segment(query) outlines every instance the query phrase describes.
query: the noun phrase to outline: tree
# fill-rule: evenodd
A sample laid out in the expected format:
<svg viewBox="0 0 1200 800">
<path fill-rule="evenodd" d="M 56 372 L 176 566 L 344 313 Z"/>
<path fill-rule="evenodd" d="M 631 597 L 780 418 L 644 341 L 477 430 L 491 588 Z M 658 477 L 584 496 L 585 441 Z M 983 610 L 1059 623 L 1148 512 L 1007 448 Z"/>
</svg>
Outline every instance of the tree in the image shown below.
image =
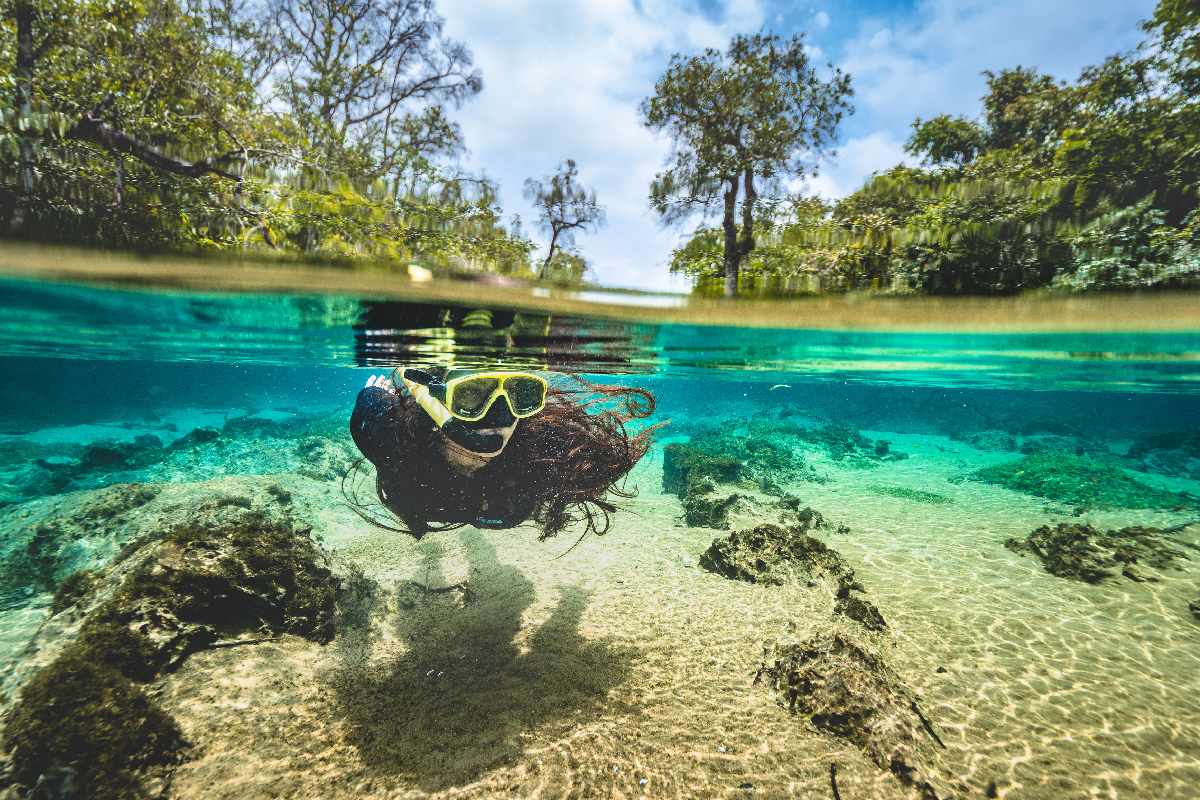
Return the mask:
<svg viewBox="0 0 1200 800">
<path fill-rule="evenodd" d="M 550 233 L 550 241 L 546 257 L 538 273 L 540 279 L 545 277 L 559 245 L 568 246 L 574 244 L 574 232 L 594 230 L 605 223 L 605 209 L 598 203 L 595 192 L 578 183 L 578 170 L 575 160 L 568 159 L 558 166 L 555 174 L 539 180 L 531 178 L 526 180 L 524 193 L 537 209 L 538 220 Z"/>
<path fill-rule="evenodd" d="M 650 191 L 651 205 L 668 225 L 698 212 L 706 215 L 720 208 L 722 219 L 725 296 L 737 294 L 740 261 L 753 250 L 756 204 L 761 197 L 778 189 L 785 177 L 815 173 L 817 161 L 832 145 L 840 121 L 850 109 L 851 77 L 829 64 L 829 79 L 823 79 L 811 62 L 801 34 L 785 40 L 772 33 L 734 36 L 725 54 L 711 48 L 696 56 L 675 55 L 650 96 L 640 106 L 645 126 L 671 136 L 673 149 L 666 171 L 657 174 Z M 739 194 L 741 198 L 740 231 L 737 223 Z"/>
<path fill-rule="evenodd" d="M 936 166 L 947 164 L 962 166 L 971 162 L 985 147 L 985 132 L 975 123 L 967 119 L 941 114 L 929 120 L 916 119 L 912 124 L 913 132 L 904 149 L 911 155 L 922 157 L 925 163 Z"/>
<path fill-rule="evenodd" d="M 482 89 L 482 80 L 465 45 L 443 37 L 443 19 L 436 13 L 433 0 L 273 0 L 271 8 L 279 26 L 275 34 L 278 51 L 277 94 L 298 126 L 304 146 L 330 171 L 368 180 L 383 176 L 417 157 L 455 152 L 461 145 L 459 129 L 445 117 L 444 105 L 456 106 Z"/>
</svg>

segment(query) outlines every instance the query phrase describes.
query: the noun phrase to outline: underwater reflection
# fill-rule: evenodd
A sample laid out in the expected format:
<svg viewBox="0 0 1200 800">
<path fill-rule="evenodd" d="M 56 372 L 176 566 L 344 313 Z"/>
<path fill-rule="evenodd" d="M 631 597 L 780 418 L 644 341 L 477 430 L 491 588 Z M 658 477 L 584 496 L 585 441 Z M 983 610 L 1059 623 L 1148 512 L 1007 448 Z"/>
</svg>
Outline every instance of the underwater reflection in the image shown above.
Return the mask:
<svg viewBox="0 0 1200 800">
<path fill-rule="evenodd" d="M 499 766 L 513 763 L 522 755 L 522 732 L 546 725 L 563 725 L 579 715 L 600 712 L 610 691 L 627 681 L 637 651 L 582 637 L 578 626 L 588 603 L 588 592 L 563 586 L 551 615 L 522 641 L 523 616 L 536 600 L 533 583 L 518 570 L 499 561 L 493 544 L 480 532 L 466 529 L 459 537 L 470 572 L 465 582 L 447 585 L 441 566 L 446 549 L 431 539 L 419 544 L 425 561 L 412 580 L 402 582 L 391 592 L 360 582 L 350 593 L 338 639 L 340 667 L 333 680 L 337 712 L 349 727 L 349 741 L 357 748 L 369 771 L 378 775 L 406 775 L 428 792 L 464 785 Z M 399 644 L 407 648 L 398 658 L 384 654 Z M 368 620 L 381 617 L 389 621 L 374 630 Z M 382 605 L 390 607 L 384 616 L 370 613 Z"/>
</svg>

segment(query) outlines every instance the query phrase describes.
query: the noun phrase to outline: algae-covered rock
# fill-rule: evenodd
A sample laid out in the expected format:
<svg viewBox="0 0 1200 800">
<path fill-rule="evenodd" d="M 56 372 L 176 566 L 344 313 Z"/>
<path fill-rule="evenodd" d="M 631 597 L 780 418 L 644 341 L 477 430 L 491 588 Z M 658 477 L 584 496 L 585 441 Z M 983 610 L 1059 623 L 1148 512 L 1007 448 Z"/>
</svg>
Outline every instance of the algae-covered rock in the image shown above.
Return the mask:
<svg viewBox="0 0 1200 800">
<path fill-rule="evenodd" d="M 1041 560 L 1047 572 L 1057 576 L 1096 583 L 1121 575 L 1133 581 L 1156 580 L 1155 576 L 1142 574 L 1141 567 L 1163 570 L 1174 566 L 1177 560 L 1189 557 L 1167 538 L 1172 531 L 1142 527 L 1129 527 L 1118 530 L 1102 531 L 1088 524 L 1061 523 L 1055 526 L 1042 526 L 1032 532 L 1024 539 L 1010 538 L 1004 544 L 1013 552 L 1033 554 Z"/>
<path fill-rule="evenodd" d="M 86 652 L 76 650 L 65 654 L 34 677 L 22 690 L 21 700 L 6 721 L 3 742 L 13 769 L 0 782 L 35 789 L 28 796 L 124 800 L 159 796 L 168 776 L 167 768 L 179 762 L 185 743 L 177 724 L 142 689 L 111 667 L 89 660 Z"/>
<path fill-rule="evenodd" d="M 706 456 L 716 459 L 723 459 L 726 465 L 731 461 L 740 463 L 741 467 L 737 472 L 736 478 L 747 481 L 757 487 L 764 488 L 770 485 L 784 485 L 802 480 L 818 480 L 818 476 L 805 461 L 802 453 L 791 443 L 784 438 L 766 434 L 751 425 L 750 433 L 746 434 L 722 430 L 703 433 L 692 437 L 688 446 Z M 716 479 L 722 479 L 719 474 L 711 474 Z M 710 470 L 718 469 L 716 464 Z"/>
<path fill-rule="evenodd" d="M 947 796 L 935 787 L 938 756 L 936 750 L 945 746 L 920 708 L 914 695 L 876 653 L 842 633 L 822 634 L 800 643 L 774 646 L 766 653 L 754 681 L 765 684 L 791 712 L 804 715 L 818 730 L 850 742 L 882 769 L 891 771 L 902 783 L 917 790 L 925 800 Z"/>
<path fill-rule="evenodd" d="M 315 436 L 302 439 L 294 450 L 300 462 L 296 469 L 297 473 L 316 480 L 326 481 L 337 480 L 345 475 L 356 459 L 345 441 L 335 441 L 325 437 Z"/>
<path fill-rule="evenodd" d="M 858 585 L 851 581 L 843 580 L 839 586 L 834 609 L 834 613 L 848 618 L 857 622 L 868 630 L 877 632 L 885 630 L 887 626 L 885 619 L 877 607 L 856 592 Z"/>
<path fill-rule="evenodd" d="M 1092 508 L 1178 508 L 1196 506 L 1196 498 L 1189 495 L 1161 490 L 1136 480 L 1113 461 L 1059 453 L 1043 453 L 985 468 L 970 474 L 965 478 L 1002 486 L 1013 490 L 1051 499 L 1063 503 Z"/>
<path fill-rule="evenodd" d="M 115 554 L 126 539 L 125 523 L 129 514 L 153 500 L 161 491 L 159 487 L 135 483 L 113 485 L 94 493 L 84 503 L 71 505 L 63 513 L 53 514 L 16 529 L 15 533 L 0 544 L 0 590 L 10 591 L 19 588 L 29 588 L 35 591 L 52 591 L 64 579 L 80 570 L 94 566 Z"/>
<path fill-rule="evenodd" d="M 1081 456 L 1091 456 L 1101 458 L 1111 458 L 1112 454 L 1102 443 L 1085 437 L 1053 434 L 1039 434 L 1022 437 L 1019 448 L 1020 453 L 1027 455 L 1048 454 L 1061 454 Z"/>
<path fill-rule="evenodd" d="M 818 540 L 806 534 L 809 528 L 795 526 L 786 528 L 771 524 L 764 524 L 751 529 L 736 531 L 727 536 L 715 540 L 700 558 L 700 566 L 729 578 L 755 583 L 777 585 L 798 578 L 810 581 L 821 576 L 827 576 L 836 581 L 853 574 L 837 553 Z M 814 526 L 820 517 L 814 515 Z"/>
<path fill-rule="evenodd" d="M 234 505 L 215 502 L 190 509 L 194 521 L 157 534 L 148 531 L 132 540 L 102 573 L 79 573 L 63 583 L 55 597 L 54 612 L 80 618 L 74 638 L 59 649 L 57 656 L 25 683 L 5 727 L 3 740 L 11 768 L 0 781 L 27 793 L 35 787 L 54 786 L 58 796 L 114 798 L 159 796 L 165 784 L 156 769 L 177 760 L 183 743 L 174 722 L 137 686 L 177 667 L 187 655 L 226 639 L 239 643 L 244 635 L 293 633 L 322 643 L 332 638 L 337 579 L 306 528 L 286 518 L 276 519 Z"/>
<path fill-rule="evenodd" d="M 322 643 L 332 638 L 334 605 L 338 583 L 329 567 L 327 558 L 310 538 L 308 529 L 287 521 L 274 521 L 259 513 L 247 512 L 219 525 L 182 526 L 168 532 L 139 557 L 141 563 L 126 576 L 115 596 L 90 616 L 84 628 L 84 636 L 116 628 L 130 629 L 147 640 L 146 652 L 154 672 L 176 667 L 187 655 L 223 637 L 260 630 L 296 634 Z"/>
<path fill-rule="evenodd" d="M 705 527 L 725 530 L 729 527 L 728 516 L 730 511 L 736 507 L 740 498 L 738 494 L 721 495 L 715 492 L 711 485 L 691 481 L 691 487 L 683 499 L 684 519 L 686 525 L 690 527 Z"/>
<path fill-rule="evenodd" d="M 1200 622 L 1200 595 L 1196 599 L 1189 601 L 1188 606 L 1189 610 L 1196 619 Z"/>
<path fill-rule="evenodd" d="M 700 478 L 707 478 L 720 483 L 733 483 L 740 479 L 743 463 L 729 456 L 711 454 L 688 444 L 672 443 L 664 446 L 663 492 L 683 496 L 686 492 L 690 481 Z"/>
</svg>

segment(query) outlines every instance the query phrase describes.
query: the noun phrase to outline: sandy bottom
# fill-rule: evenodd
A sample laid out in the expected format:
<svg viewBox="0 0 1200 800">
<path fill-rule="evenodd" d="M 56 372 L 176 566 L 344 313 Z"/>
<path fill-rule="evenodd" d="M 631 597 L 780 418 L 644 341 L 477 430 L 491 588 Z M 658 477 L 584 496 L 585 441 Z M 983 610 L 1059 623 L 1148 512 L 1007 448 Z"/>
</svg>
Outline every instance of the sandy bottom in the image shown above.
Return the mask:
<svg viewBox="0 0 1200 800">
<path fill-rule="evenodd" d="M 295 496 L 296 511 L 361 578 L 349 581 L 337 638 L 324 648 L 297 638 L 197 654 L 154 688 L 195 746 L 172 783 L 178 798 L 625 797 L 830 797 L 829 764 L 837 763 L 841 798 L 906 798 L 913 795 L 849 744 L 818 732 L 751 682 L 765 643 L 827 628 L 833 597 L 805 586 L 762 587 L 728 580 L 697 567 L 698 557 L 720 531 L 682 527 L 678 499 L 660 494 L 661 459 L 657 452 L 633 473 L 642 495 L 626 504 L 607 536 L 574 543 L 569 535 L 541 543 L 531 527 L 504 532 L 467 529 L 417 540 L 372 528 L 353 515 L 330 483 L 277 476 Z M 1186 608 L 1199 589 L 1194 560 L 1159 583 L 1088 585 L 1050 576 L 1037 561 L 1005 550 L 1003 540 L 1069 517 L 1069 510 L 996 487 L 947 479 L 1010 455 L 978 452 L 942 437 L 885 435 L 911 458 L 862 471 L 820 463 L 832 482 L 790 487 L 803 501 L 852 531 L 823 537 L 848 560 L 891 626 L 882 645 L 890 664 L 916 693 L 947 746 L 945 766 L 982 798 L 990 782 L 1007 798 L 1195 798 L 1200 781 L 1200 627 Z M 1145 511 L 1087 514 L 1097 525 L 1179 524 L 1180 515 Z M 879 494 L 877 486 L 937 491 L 953 502 L 934 505 Z"/>
<path fill-rule="evenodd" d="M 163 695 L 199 748 L 175 779 L 179 797 L 658 796 L 830 796 L 828 765 L 836 761 L 842 797 L 906 797 L 909 793 L 851 746 L 817 732 L 751 683 L 765 642 L 826 627 L 833 598 L 803 587 L 761 587 L 725 580 L 695 566 L 716 532 L 679 526 L 677 499 L 657 493 L 662 465 L 651 459 L 633 477 L 644 488 L 605 537 L 588 539 L 563 556 L 571 541 L 537 542 L 535 531 L 443 533 L 420 542 L 370 529 L 332 502 L 318 512 L 325 541 L 381 587 L 349 604 L 337 641 L 323 649 L 298 641 L 201 654 L 163 684 Z M 1187 612 L 1194 572 L 1151 584 L 1085 585 L 1053 577 L 1002 546 L 1004 539 L 1065 515 L 1044 502 L 975 483 L 950 484 L 946 479 L 1001 456 L 979 453 L 941 438 L 890 436 L 912 458 L 866 471 L 823 466 L 834 482 L 794 487 L 804 500 L 853 530 L 825 538 L 849 560 L 892 626 L 885 647 L 891 664 L 918 693 L 948 746 L 946 764 L 981 795 L 993 780 L 1001 798 L 1193 797 L 1200 782 L 1200 628 Z M 931 505 L 882 496 L 867 486 L 917 487 L 952 497 L 952 504 Z M 1178 522 L 1172 515 L 1142 512 L 1095 515 L 1099 524 Z"/>
</svg>

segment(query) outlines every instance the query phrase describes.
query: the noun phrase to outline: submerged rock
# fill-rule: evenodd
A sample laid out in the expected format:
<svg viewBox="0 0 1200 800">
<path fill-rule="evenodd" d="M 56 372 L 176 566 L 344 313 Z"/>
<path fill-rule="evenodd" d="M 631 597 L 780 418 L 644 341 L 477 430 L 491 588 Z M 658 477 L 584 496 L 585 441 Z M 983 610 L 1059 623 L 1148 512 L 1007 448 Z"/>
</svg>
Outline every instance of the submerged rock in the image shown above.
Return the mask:
<svg viewBox="0 0 1200 800">
<path fill-rule="evenodd" d="M 332 638 L 335 598 L 339 585 L 326 556 L 310 538 L 309 529 L 285 517 L 272 519 L 234 504 L 214 503 L 191 510 L 194 521 L 159 533 L 148 531 L 131 541 L 102 573 L 80 573 L 63 583 L 56 595 L 51 623 L 45 647 L 59 646 L 58 655 L 24 684 L 4 730 L 3 742 L 12 769 L 0 781 L 26 790 L 49 783 L 60 787 L 62 796 L 121 798 L 160 795 L 165 778 L 162 768 L 181 759 L 184 743 L 174 722 L 139 685 L 177 667 L 191 653 L 217 644 L 242 642 L 245 635 L 293 633 L 322 643 Z M 63 646 L 60 633 L 74 629 L 75 637 Z"/>
<path fill-rule="evenodd" d="M 67 576 L 111 558 L 131 535 L 125 525 L 128 515 L 156 498 L 161 490 L 156 486 L 134 483 L 113 485 L 93 493 L 84 503 L 68 505 L 64 513 L 53 514 L 20 528 L 0 546 L 0 590 L 28 587 L 38 591 L 51 591 Z"/>
<path fill-rule="evenodd" d="M 1188 609 L 1197 620 L 1200 621 L 1200 595 L 1194 600 L 1189 601 L 1188 605 Z"/>
<path fill-rule="evenodd" d="M 1175 561 L 1188 558 L 1168 537 L 1173 530 L 1138 527 L 1102 531 L 1088 524 L 1061 523 L 1056 526 L 1042 526 L 1032 532 L 1024 539 L 1010 538 L 1004 543 L 1007 548 L 1018 553 L 1031 553 L 1041 560 L 1047 572 L 1057 576 L 1096 583 L 1121 575 L 1133 581 L 1157 580 L 1156 576 L 1143 574 L 1139 569 L 1145 567 L 1162 570 L 1172 567 Z"/>
<path fill-rule="evenodd" d="M 1129 475 L 1116 462 L 1061 453 L 1043 453 L 977 470 L 964 478 L 992 484 L 1065 503 L 1090 508 L 1176 508 L 1195 507 L 1198 499 L 1190 495 L 1161 490 L 1140 482 Z"/>
<path fill-rule="evenodd" d="M 829 576 L 836 581 L 852 573 L 836 552 L 817 539 L 807 535 L 807 528 L 795 526 L 786 528 L 771 524 L 764 524 L 751 529 L 736 531 L 727 536 L 715 540 L 700 558 L 700 566 L 729 578 L 760 584 L 778 585 L 797 578 L 811 581 L 821 576 Z"/>
<path fill-rule="evenodd" d="M 295 452 L 301 463 L 296 469 L 297 473 L 316 480 L 323 481 L 339 480 L 346 474 L 356 459 L 346 441 L 334 441 L 325 437 L 314 436 L 303 439 L 295 448 Z"/>
<path fill-rule="evenodd" d="M 723 495 L 716 493 L 714 485 L 705 478 L 700 481 L 691 481 L 687 492 L 683 499 L 684 519 L 686 525 L 690 527 L 705 527 L 719 529 L 729 528 L 728 516 L 731 510 L 735 508 L 741 498 L 738 494 Z"/>
<path fill-rule="evenodd" d="M 765 654 L 754 684 L 764 683 L 792 713 L 805 715 L 818 730 L 853 743 L 881 769 L 890 770 L 902 783 L 917 790 L 922 798 L 929 800 L 945 796 L 935 788 L 933 773 L 938 759 L 935 748 L 946 747 L 923 713 L 914 695 L 876 653 L 842 633 L 819 634 L 801 643 L 774 646 Z"/>
<path fill-rule="evenodd" d="M 1060 454 L 1097 457 L 1102 459 L 1111 458 L 1113 454 L 1101 443 L 1084 437 L 1053 434 L 1039 434 L 1022 437 L 1019 450 L 1024 455 L 1051 454 Z"/>
<path fill-rule="evenodd" d="M 734 483 L 740 478 L 743 466 L 742 462 L 729 456 L 713 455 L 688 444 L 672 443 L 664 447 L 664 465 L 662 487 L 664 492 L 683 496 L 687 491 L 689 483 L 694 479 L 705 478 L 721 483 Z"/>
</svg>

